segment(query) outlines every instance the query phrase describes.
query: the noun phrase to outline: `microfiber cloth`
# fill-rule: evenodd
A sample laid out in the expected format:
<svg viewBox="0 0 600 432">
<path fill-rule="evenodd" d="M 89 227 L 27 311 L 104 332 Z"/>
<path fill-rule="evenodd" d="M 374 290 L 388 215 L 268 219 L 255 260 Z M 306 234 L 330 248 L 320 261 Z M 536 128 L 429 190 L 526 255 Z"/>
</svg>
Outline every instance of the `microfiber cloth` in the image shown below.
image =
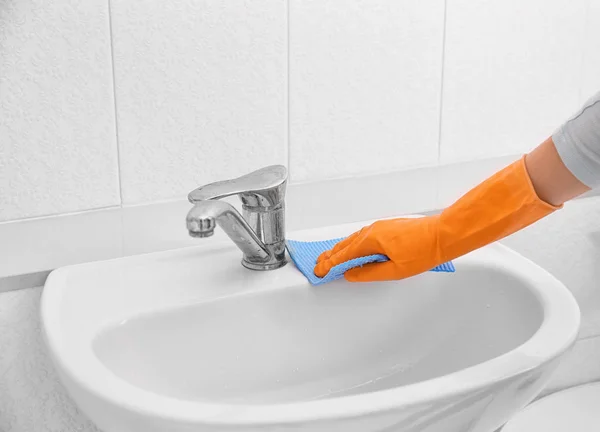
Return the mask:
<svg viewBox="0 0 600 432">
<path fill-rule="evenodd" d="M 317 277 L 314 272 L 318 256 L 324 251 L 329 250 L 343 238 L 329 240 L 308 242 L 290 240 L 286 241 L 289 254 L 296 266 L 304 275 L 312 285 L 321 285 L 342 278 L 344 273 L 350 269 L 370 263 L 384 262 L 389 260 L 387 256 L 379 254 L 366 256 L 353 259 L 332 267 L 330 271 L 322 278 Z M 447 262 L 430 270 L 436 272 L 454 272 L 455 268 L 452 262 Z"/>
</svg>

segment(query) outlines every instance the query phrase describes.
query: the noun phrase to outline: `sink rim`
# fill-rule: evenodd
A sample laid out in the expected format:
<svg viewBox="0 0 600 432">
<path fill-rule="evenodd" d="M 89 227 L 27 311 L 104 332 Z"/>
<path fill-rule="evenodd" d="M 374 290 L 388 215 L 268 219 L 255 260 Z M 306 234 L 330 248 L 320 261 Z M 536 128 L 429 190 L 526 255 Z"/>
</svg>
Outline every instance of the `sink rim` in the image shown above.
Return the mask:
<svg viewBox="0 0 600 432">
<path fill-rule="evenodd" d="M 400 406 L 411 406 L 451 397 L 481 389 L 533 370 L 551 361 L 566 351 L 575 342 L 580 326 L 580 312 L 576 301 L 568 289 L 550 273 L 503 245 L 493 244 L 457 260 L 458 265 L 464 261 L 497 266 L 498 258 L 502 258 L 502 267 L 525 283 L 539 301 L 545 316 L 539 328 L 526 342 L 496 358 L 449 374 L 408 385 L 374 392 L 327 399 L 275 404 L 218 404 L 180 400 L 141 389 L 116 376 L 93 354 L 95 362 L 75 361 L 60 343 L 60 329 L 57 302 L 61 301 L 61 290 L 70 267 L 78 267 L 83 265 L 66 267 L 52 272 L 44 287 L 41 306 L 42 332 L 54 364 L 62 375 L 107 404 L 115 405 L 148 417 L 176 420 L 182 422 L 212 424 L 216 426 L 235 425 L 287 423 L 361 416 L 369 413 L 391 410 Z M 171 254 L 177 251 L 166 251 L 147 255 Z M 86 349 L 92 352 L 93 339 Z M 128 260 L 140 256 L 117 259 Z"/>
</svg>

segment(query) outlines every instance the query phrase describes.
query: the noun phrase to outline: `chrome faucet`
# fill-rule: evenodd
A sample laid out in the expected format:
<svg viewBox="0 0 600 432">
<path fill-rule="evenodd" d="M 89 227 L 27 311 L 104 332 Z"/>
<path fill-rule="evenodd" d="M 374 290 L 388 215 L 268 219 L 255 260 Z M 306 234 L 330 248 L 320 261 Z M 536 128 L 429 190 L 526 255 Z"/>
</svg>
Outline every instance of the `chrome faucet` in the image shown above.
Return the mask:
<svg viewBox="0 0 600 432">
<path fill-rule="evenodd" d="M 242 266 L 254 270 L 273 270 L 285 265 L 285 227 L 284 223 L 285 209 L 285 196 L 287 180 L 287 169 L 281 165 L 272 165 L 235 179 L 216 182 L 197 188 L 188 194 L 188 199 L 194 206 L 188 213 L 186 219 L 187 229 L 192 237 L 202 238 L 212 236 L 217 223 L 243 252 Z M 230 204 L 218 199 L 232 195 L 239 195 L 242 202 L 243 216 Z"/>
</svg>

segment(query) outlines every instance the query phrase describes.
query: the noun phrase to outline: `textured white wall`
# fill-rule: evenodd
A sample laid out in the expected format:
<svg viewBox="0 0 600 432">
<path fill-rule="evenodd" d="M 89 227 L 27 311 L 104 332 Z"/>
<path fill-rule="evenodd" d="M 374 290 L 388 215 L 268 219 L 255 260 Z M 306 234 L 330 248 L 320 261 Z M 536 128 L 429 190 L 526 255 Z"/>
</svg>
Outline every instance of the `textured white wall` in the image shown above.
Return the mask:
<svg viewBox="0 0 600 432">
<path fill-rule="evenodd" d="M 588 95 L 600 87 L 600 0 L 505 1 L 429 0 L 324 0 L 288 0 L 165 2 L 117 0 L 78 0 L 5 0 L 0 3 L 0 221 L 182 197 L 194 186 L 213 180 L 238 175 L 272 162 L 288 164 L 293 182 L 312 181 L 523 152 L 539 143 Z"/>
<path fill-rule="evenodd" d="M 111 0 L 111 7 L 118 131 L 123 202 L 128 203 L 185 197 L 189 191 L 204 183 L 234 176 L 271 164 L 287 164 L 286 47 L 287 30 L 286 2 L 279 0 L 239 1 L 206 1 L 180 2 Z"/>
<path fill-rule="evenodd" d="M 0 221 L 43 215 L 70 212 L 119 204 L 118 173 L 107 2 L 90 0 L 79 1 L 13 0 L 1 0 L 0 5 Z"/>
<path fill-rule="evenodd" d="M 583 58 L 582 87 L 582 101 L 596 92 L 600 89 L 600 0 L 588 0 L 588 7 L 586 13 L 586 21 L 585 50 Z"/>
<path fill-rule="evenodd" d="M 530 0 L 525 2 L 518 0 L 485 0 L 481 1 L 459 0 L 447 0 L 447 15 L 441 147 L 441 162 L 455 162 L 525 152 L 542 142 L 567 118 L 578 108 L 580 101 L 581 80 L 587 0 Z"/>
<path fill-rule="evenodd" d="M 359 173 L 389 171 L 414 166 L 436 164 L 438 157 L 438 143 L 443 41 L 444 0 L 409 1 L 383 0 L 290 0 L 290 172 L 293 181 L 308 181 L 316 179 L 344 177 Z"/>
<path fill-rule="evenodd" d="M 97 432 L 98 430 L 85 416 L 81 414 L 70 399 L 58 378 L 44 346 L 40 331 L 39 307 L 41 288 L 32 288 L 0 294 L 0 380 L 0 432 Z"/>
</svg>

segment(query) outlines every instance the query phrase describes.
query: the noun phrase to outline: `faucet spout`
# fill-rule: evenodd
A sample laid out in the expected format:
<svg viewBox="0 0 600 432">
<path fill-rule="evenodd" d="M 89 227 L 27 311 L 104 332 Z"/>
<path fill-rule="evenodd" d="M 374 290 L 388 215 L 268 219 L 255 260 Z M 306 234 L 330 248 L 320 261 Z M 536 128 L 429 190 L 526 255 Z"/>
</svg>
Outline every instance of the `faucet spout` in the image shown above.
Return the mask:
<svg viewBox="0 0 600 432">
<path fill-rule="evenodd" d="M 229 237 L 239 248 L 243 253 L 244 257 L 242 263 L 244 266 L 252 269 L 263 269 L 266 263 L 272 259 L 271 255 L 267 248 L 252 229 L 246 221 L 232 205 L 224 201 L 212 200 L 198 201 L 188 213 L 186 219 L 187 229 L 191 236 L 196 237 L 208 237 L 212 235 L 217 224 L 224 230 Z"/>
<path fill-rule="evenodd" d="M 273 270 L 284 266 L 287 262 L 285 252 L 285 196 L 287 180 L 287 169 L 280 165 L 272 165 L 237 178 L 211 183 L 200 187 L 189 193 L 188 198 L 194 206 L 189 212 L 186 219 L 188 231 L 192 237 L 210 237 L 218 223 L 243 253 L 242 265 L 253 270 Z M 230 204 L 219 199 L 232 195 L 238 195 L 242 202 L 243 216 Z"/>
</svg>

